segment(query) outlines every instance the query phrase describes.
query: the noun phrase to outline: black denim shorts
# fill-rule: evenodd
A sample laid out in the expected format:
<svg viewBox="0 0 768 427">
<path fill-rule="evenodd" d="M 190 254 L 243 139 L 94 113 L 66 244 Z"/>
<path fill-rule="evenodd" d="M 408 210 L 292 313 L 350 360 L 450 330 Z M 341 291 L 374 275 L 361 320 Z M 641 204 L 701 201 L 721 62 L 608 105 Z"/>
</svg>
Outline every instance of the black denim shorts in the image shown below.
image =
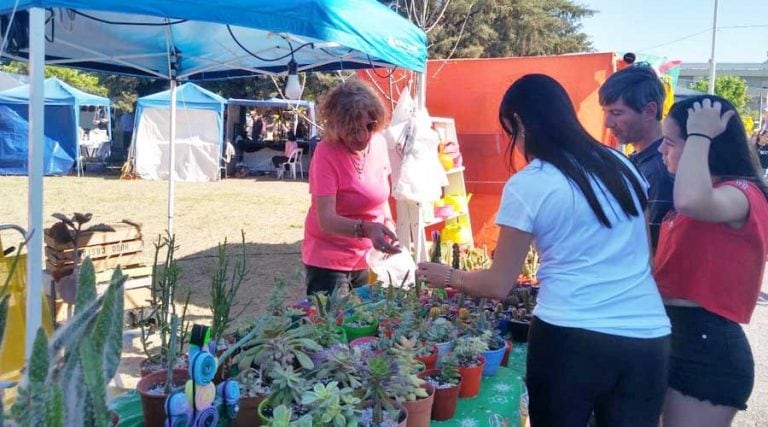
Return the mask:
<svg viewBox="0 0 768 427">
<path fill-rule="evenodd" d="M 342 271 L 305 265 L 306 271 L 306 277 L 305 281 L 307 289 L 306 292 L 308 296 L 319 292 L 332 293 L 335 288 L 342 286 L 348 289 L 356 288 L 365 285 L 368 279 L 368 271 L 364 270 Z"/>
<path fill-rule="evenodd" d="M 752 391 L 754 383 L 754 362 L 752 352 L 747 338 L 739 324 L 699 307 L 665 306 L 672 325 L 671 355 L 669 366 L 669 386 L 685 395 L 715 404 L 732 407 L 742 410 L 747 408 L 746 403 Z"/>
</svg>

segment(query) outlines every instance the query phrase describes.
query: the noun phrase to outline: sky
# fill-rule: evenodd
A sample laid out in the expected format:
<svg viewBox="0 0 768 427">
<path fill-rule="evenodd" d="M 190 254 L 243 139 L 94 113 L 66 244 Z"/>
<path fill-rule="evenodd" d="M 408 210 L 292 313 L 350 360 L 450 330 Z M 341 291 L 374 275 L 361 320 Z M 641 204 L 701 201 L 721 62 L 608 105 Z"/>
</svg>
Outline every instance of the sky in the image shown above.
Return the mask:
<svg viewBox="0 0 768 427">
<path fill-rule="evenodd" d="M 582 20 L 583 30 L 589 37 L 596 51 L 648 53 L 686 62 L 708 62 L 712 45 L 712 32 L 715 0 L 574 0 L 575 3 L 583 5 L 596 11 L 595 16 Z M 715 54 L 716 62 L 766 62 L 768 58 L 768 0 L 719 0 L 717 43 Z"/>
</svg>

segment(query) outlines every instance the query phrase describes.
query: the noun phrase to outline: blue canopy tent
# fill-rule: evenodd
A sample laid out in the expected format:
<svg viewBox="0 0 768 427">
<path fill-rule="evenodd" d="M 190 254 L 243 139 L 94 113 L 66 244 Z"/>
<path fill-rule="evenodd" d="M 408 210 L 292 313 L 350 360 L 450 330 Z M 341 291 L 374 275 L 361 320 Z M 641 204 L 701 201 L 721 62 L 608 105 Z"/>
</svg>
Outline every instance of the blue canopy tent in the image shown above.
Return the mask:
<svg viewBox="0 0 768 427">
<path fill-rule="evenodd" d="M 68 166 L 61 162 L 57 162 L 54 168 L 46 170 L 46 174 L 65 175 L 71 170 L 74 162 L 80 160 L 80 134 L 78 125 L 80 121 L 80 106 L 100 106 L 106 109 L 107 117 L 109 117 L 110 99 L 90 94 L 75 88 L 54 77 L 46 80 L 44 84 L 45 98 L 45 136 L 55 141 L 73 161 Z M 16 112 L 25 122 L 29 116 L 29 85 L 25 85 L 0 92 L 0 106 L 4 106 Z M 18 137 L 13 139 L 0 139 L 0 152 L 18 151 L 23 149 L 17 145 L 21 143 Z M 28 174 L 25 158 L 22 164 L 9 165 L 5 168 L 0 168 L 0 174 Z M 23 141 L 24 146 L 23 150 L 26 151 L 27 141 Z M 46 155 L 51 154 L 46 149 Z"/>
<path fill-rule="evenodd" d="M 223 121 L 224 111 L 227 100 L 193 83 L 186 83 L 176 88 L 177 109 L 176 122 L 177 133 L 175 142 L 177 159 L 174 163 L 174 179 L 181 181 L 218 181 L 223 148 Z M 132 149 L 135 170 L 142 179 L 167 179 L 169 171 L 168 159 L 170 143 L 168 112 L 171 104 L 171 92 L 170 90 L 139 98 L 137 103 L 136 118 L 134 126 Z"/>
<path fill-rule="evenodd" d="M 27 175 L 28 143 L 29 123 L 15 111 L 7 106 L 0 105 L 0 174 L 7 175 Z M 49 137 L 45 137 L 44 160 L 43 174 L 48 175 L 60 175 L 68 173 L 72 167 L 74 160 L 62 147 L 57 141 Z"/>
<path fill-rule="evenodd" d="M 207 79 L 246 76 L 262 73 L 285 74 L 292 59 L 298 71 L 385 67 L 398 67 L 422 73 L 427 65 L 426 33 L 375 0 L 185 0 L 182 4 L 173 0 L 146 0 L 129 2 L 118 0 L 0 0 L 0 14 L 4 18 L 0 33 L 5 37 L 0 44 L 0 57 L 19 60 L 29 60 L 31 79 L 30 135 L 29 228 L 36 231 L 30 242 L 28 277 L 29 295 L 39 296 L 42 267 L 42 183 L 43 100 L 42 77 L 44 63 L 137 76 L 167 78 L 173 88 L 178 79 Z M 28 327 L 35 331 L 40 321 L 39 299 L 32 297 L 28 299 Z M 173 234 L 173 178 L 169 182 L 168 230 Z M 31 351 L 34 335 L 27 333 L 27 355 Z M 175 102 L 171 101 L 171 121 L 175 123 Z M 173 163 L 173 142 L 168 161 Z M 171 142 L 176 131 L 171 128 Z"/>
</svg>

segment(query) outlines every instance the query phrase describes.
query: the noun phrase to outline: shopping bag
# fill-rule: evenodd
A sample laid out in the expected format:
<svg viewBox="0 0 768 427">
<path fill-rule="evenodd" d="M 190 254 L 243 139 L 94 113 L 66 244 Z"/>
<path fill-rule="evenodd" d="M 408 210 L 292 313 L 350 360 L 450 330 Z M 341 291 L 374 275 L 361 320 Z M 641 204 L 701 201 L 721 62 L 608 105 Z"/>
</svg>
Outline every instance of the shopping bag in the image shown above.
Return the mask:
<svg viewBox="0 0 768 427">
<path fill-rule="evenodd" d="M 0 346 L 0 381 L 18 381 L 21 377 L 20 371 L 24 367 L 26 318 L 26 286 L 27 254 L 11 254 L 7 256 L 3 256 L 2 242 L 0 242 L 0 291 L 2 291 L 2 286 L 7 283 L 5 291 L 10 297 L 5 320 L 5 328 Z M 52 332 L 52 322 L 48 305 L 44 300 L 42 304 L 42 324 L 49 337 Z M 18 256 L 18 260 L 14 270 L 14 262 Z M 32 331 L 33 335 L 37 331 Z"/>
</svg>

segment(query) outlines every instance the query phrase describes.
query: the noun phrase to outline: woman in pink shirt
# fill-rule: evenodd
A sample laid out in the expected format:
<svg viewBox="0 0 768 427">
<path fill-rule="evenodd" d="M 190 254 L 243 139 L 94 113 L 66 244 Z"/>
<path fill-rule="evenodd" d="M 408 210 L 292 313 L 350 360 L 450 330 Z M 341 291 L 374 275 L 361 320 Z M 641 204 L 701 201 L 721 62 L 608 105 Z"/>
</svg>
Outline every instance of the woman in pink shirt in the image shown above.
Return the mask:
<svg viewBox="0 0 768 427">
<path fill-rule="evenodd" d="M 399 252 L 388 200 L 390 191 L 388 178 L 391 172 L 385 139 L 378 133 L 387 125 L 387 113 L 376 93 L 368 86 L 356 80 L 349 80 L 334 88 L 324 96 L 320 104 L 319 112 L 324 122 L 324 137 L 313 155 L 309 173 L 309 189 L 313 199 L 305 221 L 304 239 L 302 245 L 302 259 L 306 269 L 307 295 L 319 292 L 331 292 L 337 287 L 358 287 L 367 282 L 366 252 L 372 248 L 389 253 Z"/>
</svg>

